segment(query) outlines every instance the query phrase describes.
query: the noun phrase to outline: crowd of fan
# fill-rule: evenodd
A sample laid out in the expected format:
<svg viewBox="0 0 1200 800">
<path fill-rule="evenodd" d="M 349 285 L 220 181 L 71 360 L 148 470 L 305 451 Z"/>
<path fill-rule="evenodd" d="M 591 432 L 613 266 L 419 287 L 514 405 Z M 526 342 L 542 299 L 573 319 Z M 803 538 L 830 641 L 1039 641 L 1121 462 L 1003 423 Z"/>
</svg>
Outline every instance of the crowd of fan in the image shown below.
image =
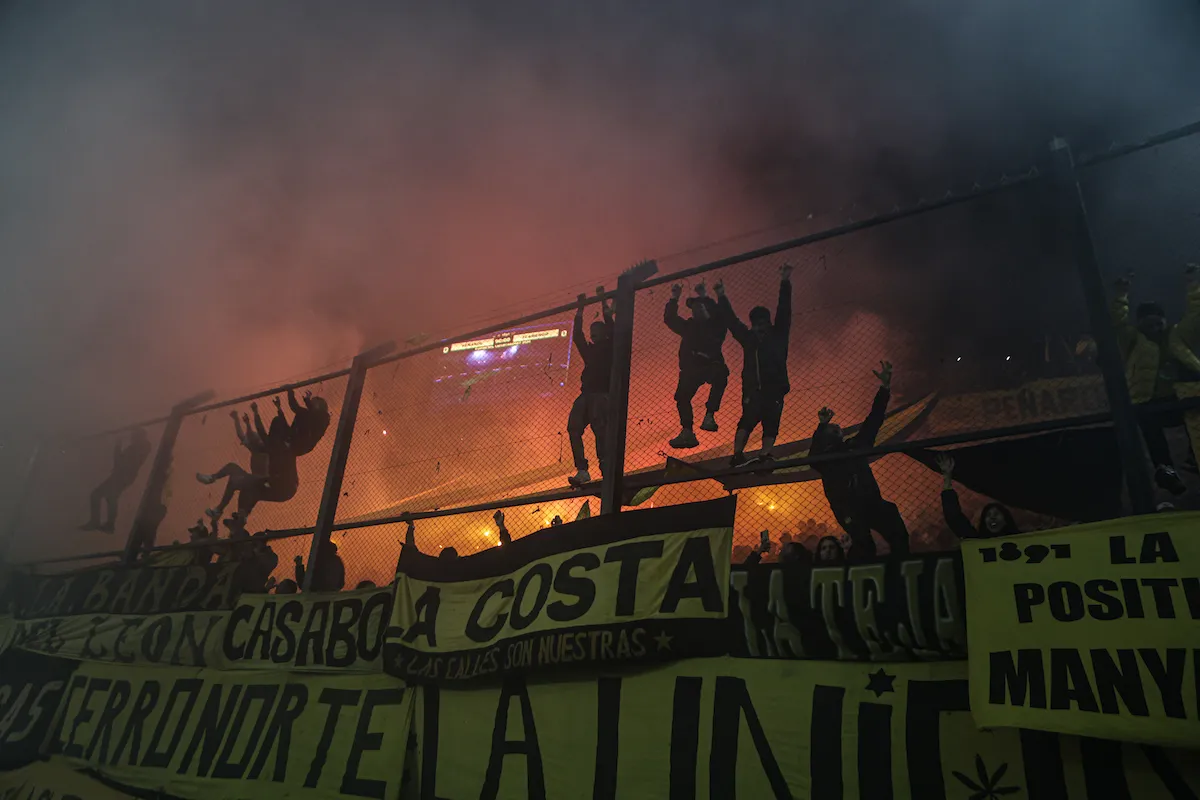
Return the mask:
<svg viewBox="0 0 1200 800">
<path fill-rule="evenodd" d="M 682 430 L 669 444 L 678 449 L 697 447 L 691 401 L 702 386 L 710 385 L 701 430 L 713 432 L 729 374 L 721 349 L 727 332 L 743 347 L 742 416 L 736 428 L 731 466 L 770 470 L 785 395 L 789 392 L 787 359 L 791 314 L 790 265 L 780 268 L 779 300 L 774 319 L 765 307 L 751 309 L 749 326 L 737 318 L 719 282 L 712 300 L 701 283 L 687 303 L 693 314 L 685 320 L 677 313 L 683 287 L 674 286 L 664 313 L 665 324 L 680 336 L 679 377 L 675 398 Z M 891 558 L 908 555 L 913 537 L 897 506 L 883 497 L 866 452 L 874 446 L 891 398 L 892 365 L 884 360 L 873 374 L 880 383 L 870 411 L 852 436 L 845 436 L 829 408 L 821 408 L 808 455 L 833 456 L 810 464 L 819 477 L 832 515 L 841 531 L 811 519 L 794 535 L 783 533 L 776 544 L 764 530 L 756 547 L 738 546 L 733 553 L 735 563 L 754 564 L 769 561 L 825 566 L 866 561 L 877 556 L 876 535 L 886 544 Z M 324 400 L 307 396 L 301 405 L 289 391 L 289 404 L 296 417 L 289 425 L 277 398 L 277 415 L 267 430 L 254 408 L 254 421 L 244 417 L 245 429 L 233 413 L 237 437 L 250 454 L 250 471 L 231 463 L 215 474 L 197 476 L 204 484 L 229 479 L 222 501 L 190 530 L 193 546 L 174 553 L 156 553 L 154 558 L 187 559 L 187 563 L 249 561 L 249 582 L 257 591 L 295 592 L 306 583 L 303 558 L 295 557 L 294 578 L 276 579 L 278 560 L 264 533 L 248 534 L 245 521 L 256 502 L 286 500 L 296 493 L 295 456 L 310 452 L 324 434 L 330 418 Z M 1166 445 L 1164 429 L 1184 424 L 1184 416 L 1168 404 L 1176 398 L 1176 383 L 1200 382 L 1200 359 L 1194 354 L 1193 341 L 1200 342 L 1200 290 L 1196 265 L 1188 265 L 1187 314 L 1178 324 L 1170 325 L 1160 303 L 1141 303 L 1131 321 L 1128 279 L 1116 283 L 1112 312 L 1138 417 L 1159 487 L 1178 495 L 1184 490 Z M 581 436 L 591 426 L 602 459 L 612 354 L 613 309 L 602 302 L 603 320 L 592 325 L 590 342 L 583 332 L 584 296 L 580 295 L 573 340 L 584 361 L 581 390 L 567 424 L 577 473 L 569 480 L 576 487 L 591 481 Z M 958 538 L 986 538 L 1021 533 L 1012 511 L 1000 503 L 987 503 L 974 523 L 965 515 L 953 484 L 955 461 L 948 452 L 937 457 L 943 480 L 941 503 L 945 526 Z M 129 449 L 116 448 L 114 476 L 93 493 L 90 529 L 111 530 L 118 491 L 129 483 L 149 451 L 143 437 L 135 437 Z M 308 589 L 315 591 L 339 591 L 345 588 L 345 567 L 333 541 L 322 544 Z M 229 536 L 218 539 L 216 522 L 233 496 L 239 496 L 239 508 L 224 523 Z M 744 452 L 751 432 L 762 426 L 762 450 L 751 459 Z M 512 541 L 502 510 L 494 514 L 501 546 Z M 418 553 L 414 522 L 409 522 L 402 555 Z M 455 547 L 441 548 L 437 558 L 458 558 Z M 100 522 L 101 501 L 109 503 L 109 518 Z M 365 580 L 357 588 L 375 585 Z"/>
</svg>

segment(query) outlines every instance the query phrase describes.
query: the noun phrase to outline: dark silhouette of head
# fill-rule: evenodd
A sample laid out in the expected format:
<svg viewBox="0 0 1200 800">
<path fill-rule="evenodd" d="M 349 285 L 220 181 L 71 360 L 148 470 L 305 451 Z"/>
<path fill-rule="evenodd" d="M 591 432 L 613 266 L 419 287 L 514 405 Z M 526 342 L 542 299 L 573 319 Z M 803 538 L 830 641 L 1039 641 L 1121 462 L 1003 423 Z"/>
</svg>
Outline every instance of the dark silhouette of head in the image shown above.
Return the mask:
<svg viewBox="0 0 1200 800">
<path fill-rule="evenodd" d="M 691 312 L 691 317 L 701 321 L 705 321 L 716 318 L 717 304 L 711 298 L 705 297 L 692 297 L 687 300 L 687 304 Z"/>
<path fill-rule="evenodd" d="M 293 579 L 284 579 L 278 583 L 275 589 L 275 594 L 293 594 L 298 593 L 298 585 Z"/>
<path fill-rule="evenodd" d="M 845 563 L 845 554 L 840 543 L 836 537 L 830 536 L 825 536 L 818 541 L 814 555 L 814 563 L 819 566 L 839 565 Z"/>
<path fill-rule="evenodd" d="M 590 328 L 591 340 L 594 342 L 599 342 L 607 340 L 609 335 L 608 325 L 600 321 L 596 321 L 591 324 Z"/>
<path fill-rule="evenodd" d="M 822 445 L 827 446 L 836 445 L 844 442 L 844 432 L 838 424 L 832 422 L 825 425 L 818 435 Z"/>
<path fill-rule="evenodd" d="M 786 564 L 791 563 L 808 564 L 812 564 L 812 559 L 809 553 L 800 542 L 792 541 L 788 541 L 782 545 L 780 553 L 780 562 Z"/>
<path fill-rule="evenodd" d="M 761 306 L 757 306 L 752 308 L 749 314 L 750 324 L 751 330 L 760 337 L 764 336 L 769 332 L 771 324 L 771 316 L 768 308 Z"/>
<path fill-rule="evenodd" d="M 978 528 L 981 533 L 987 536 L 997 536 L 1020 533 L 1020 531 L 1010 510 L 1002 504 L 993 502 L 986 505 L 981 512 Z"/>
<path fill-rule="evenodd" d="M 318 396 L 313 396 L 307 400 L 308 407 L 314 411 L 322 413 L 328 413 L 328 404 L 325 398 Z"/>
<path fill-rule="evenodd" d="M 1139 331 L 1153 340 L 1159 339 L 1165 332 L 1167 328 L 1167 323 L 1165 310 L 1159 302 L 1144 302 L 1137 307 L 1136 316 L 1136 324 Z"/>
<path fill-rule="evenodd" d="M 459 557 L 457 550 L 452 546 L 442 548 L 439 554 L 439 559 L 452 560 Z"/>
<path fill-rule="evenodd" d="M 376 584 L 372 581 L 368 580 L 363 580 L 358 583 L 355 588 L 356 590 L 376 588 Z"/>
</svg>

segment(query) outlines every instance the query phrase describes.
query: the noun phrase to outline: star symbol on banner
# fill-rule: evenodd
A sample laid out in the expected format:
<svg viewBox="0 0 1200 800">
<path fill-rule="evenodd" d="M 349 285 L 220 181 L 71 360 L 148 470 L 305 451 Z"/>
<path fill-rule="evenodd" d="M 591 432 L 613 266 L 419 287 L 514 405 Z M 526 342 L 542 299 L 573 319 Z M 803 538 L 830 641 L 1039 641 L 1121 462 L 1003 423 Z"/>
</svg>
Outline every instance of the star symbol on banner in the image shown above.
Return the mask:
<svg viewBox="0 0 1200 800">
<path fill-rule="evenodd" d="M 670 651 L 670 643 L 673 637 L 665 633 L 665 631 L 660 633 L 652 639 L 656 642 L 659 651 Z"/>
<path fill-rule="evenodd" d="M 877 697 L 881 697 L 884 693 L 895 692 L 894 683 L 897 676 L 886 673 L 884 669 L 880 668 L 875 673 L 869 673 L 869 681 L 866 689 L 875 693 Z"/>
</svg>

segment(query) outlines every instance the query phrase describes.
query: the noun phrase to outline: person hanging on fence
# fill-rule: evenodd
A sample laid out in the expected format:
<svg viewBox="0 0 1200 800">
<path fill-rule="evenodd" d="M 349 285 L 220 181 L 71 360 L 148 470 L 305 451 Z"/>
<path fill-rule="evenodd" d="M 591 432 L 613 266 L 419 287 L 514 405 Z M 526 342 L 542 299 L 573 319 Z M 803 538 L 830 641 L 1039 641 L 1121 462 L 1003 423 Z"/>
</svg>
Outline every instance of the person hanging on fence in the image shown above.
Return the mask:
<svg viewBox="0 0 1200 800">
<path fill-rule="evenodd" d="M 690 319 L 683 319 L 679 314 L 679 302 L 682 292 L 681 284 L 673 285 L 664 312 L 664 321 L 668 328 L 681 337 L 679 352 L 679 376 L 674 397 L 681 424 L 681 433 L 669 441 L 670 446 L 677 449 L 695 448 L 699 443 L 693 428 L 694 421 L 693 398 L 702 386 L 709 385 L 705 416 L 700 425 L 701 430 L 713 432 L 719 430 L 714 415 L 719 409 L 728 381 L 729 371 L 724 359 L 722 349 L 727 331 L 725 320 L 718 310 L 718 304 L 707 295 L 703 282 L 696 287 L 696 296 L 687 298 L 686 303 L 691 311 Z"/>
<path fill-rule="evenodd" d="M 1188 281 L 1186 313 L 1177 325 L 1168 324 L 1164 307 L 1158 302 L 1144 302 L 1138 305 L 1134 322 L 1130 320 L 1130 278 L 1116 280 L 1111 311 L 1120 349 L 1125 363 L 1127 381 L 1132 402 L 1137 406 L 1138 421 L 1155 471 L 1155 481 L 1162 488 L 1176 495 L 1184 494 L 1186 487 L 1176 471 L 1164 429 L 1186 426 L 1190 439 L 1200 438 L 1200 413 L 1163 409 L 1181 396 L 1195 396 L 1200 382 L 1200 360 L 1194 351 L 1200 344 L 1200 284 L 1197 280 L 1198 265 L 1189 264 L 1185 272 Z"/>
<path fill-rule="evenodd" d="M 851 539 L 851 555 L 857 557 L 872 557 L 877 553 L 872 530 L 879 533 L 888 544 L 893 556 L 906 556 L 909 551 L 909 533 L 896 505 L 883 499 L 868 457 L 856 457 L 815 463 L 811 467 L 821 476 L 825 494 L 834 515 Z M 845 438 L 840 427 L 832 422 L 834 411 L 823 407 L 818 414 L 819 424 L 813 435 L 809 455 L 814 456 L 832 453 L 851 453 L 872 448 L 884 420 L 890 397 L 892 365 L 883 360 L 880 370 L 874 372 L 880 383 L 870 412 L 854 436 Z"/>
<path fill-rule="evenodd" d="M 290 428 L 292 449 L 296 456 L 306 455 L 312 451 L 325 435 L 330 422 L 330 415 L 327 402 L 323 397 L 313 395 L 311 391 L 304 393 L 303 403 L 298 402 L 294 389 L 290 388 L 287 393 L 288 403 L 294 415 Z"/>
<path fill-rule="evenodd" d="M 256 435 L 262 439 L 266 452 L 266 475 L 248 472 L 235 463 L 229 463 L 212 475 L 198 474 L 197 479 L 206 486 L 222 479 L 228 479 L 220 503 L 205 512 L 214 520 L 219 520 L 236 493 L 238 500 L 237 510 L 246 519 L 259 502 L 285 502 L 295 496 L 299 480 L 295 454 L 292 449 L 290 427 L 283 412 L 280 397 L 273 400 L 277 410 L 268 431 L 264 429 L 256 403 L 252 403 Z"/>
<path fill-rule="evenodd" d="M 742 415 L 735 434 L 734 451 L 730 464 L 736 466 L 746 463 L 745 448 L 753 429 L 762 424 L 762 450 L 756 460 L 770 461 L 780 425 L 785 396 L 790 390 L 787 365 L 792 305 L 791 265 L 785 265 L 779 269 L 780 287 L 776 314 L 773 322 L 768 308 L 760 306 L 752 308 L 749 314 L 750 326 L 746 325 L 738 318 L 725 294 L 723 283 L 719 281 L 715 286 L 720 314 L 730 333 L 743 349 L 742 392 Z"/>
<path fill-rule="evenodd" d="M 593 322 L 590 329 L 591 341 L 584 334 L 583 322 L 586 295 L 580 293 L 573 328 L 573 338 L 584 364 L 581 377 L 581 392 L 572 405 L 568 418 L 567 427 L 576 473 L 568 479 L 572 486 L 580 486 L 592 481 L 584 448 L 583 433 L 590 426 L 595 439 L 597 458 L 602 475 L 606 467 L 605 440 L 607 430 L 608 396 L 613 357 L 613 339 L 610 312 L 604 309 L 604 319 Z"/>
<path fill-rule="evenodd" d="M 90 517 L 87 523 L 81 526 L 81 530 L 97 530 L 107 533 L 114 533 L 120 497 L 136 480 L 151 451 L 151 444 L 145 430 L 139 427 L 131 431 L 128 445 L 123 447 L 119 439 L 114 444 L 112 470 L 107 478 L 93 490 L 90 496 Z M 101 522 L 101 507 L 103 503 L 107 513 Z"/>
</svg>

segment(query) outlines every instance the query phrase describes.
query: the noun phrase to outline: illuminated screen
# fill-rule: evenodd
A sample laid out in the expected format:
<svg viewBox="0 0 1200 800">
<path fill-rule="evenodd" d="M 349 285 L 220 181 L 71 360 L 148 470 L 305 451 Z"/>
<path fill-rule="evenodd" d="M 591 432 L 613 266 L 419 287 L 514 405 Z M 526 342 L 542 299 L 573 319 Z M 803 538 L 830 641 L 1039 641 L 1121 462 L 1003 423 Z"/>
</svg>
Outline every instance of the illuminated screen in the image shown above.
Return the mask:
<svg viewBox="0 0 1200 800">
<path fill-rule="evenodd" d="M 439 403 L 474 404 L 510 403 L 523 397 L 544 396 L 561 391 L 565 385 L 571 354 L 571 327 L 569 323 L 556 323 L 520 328 L 502 332 L 487 338 L 455 343 L 443 348 L 434 390 L 435 401 Z"/>
</svg>

